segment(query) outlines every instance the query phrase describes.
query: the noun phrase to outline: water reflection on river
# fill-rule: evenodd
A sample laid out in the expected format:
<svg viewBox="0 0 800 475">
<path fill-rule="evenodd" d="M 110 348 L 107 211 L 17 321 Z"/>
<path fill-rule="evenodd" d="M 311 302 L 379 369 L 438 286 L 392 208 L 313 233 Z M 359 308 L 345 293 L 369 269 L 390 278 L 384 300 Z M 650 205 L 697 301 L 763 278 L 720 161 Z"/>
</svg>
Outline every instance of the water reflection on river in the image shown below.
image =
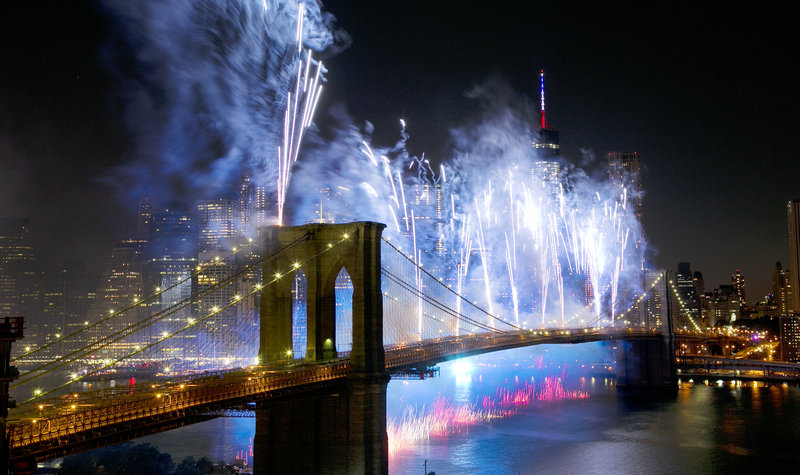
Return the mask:
<svg viewBox="0 0 800 475">
<path fill-rule="evenodd" d="M 800 390 L 795 386 L 682 381 L 677 395 L 621 394 L 610 379 L 580 373 L 580 364 L 596 357 L 591 346 L 565 348 L 541 346 L 442 364 L 439 378 L 426 381 L 391 381 L 387 397 L 387 415 L 391 426 L 402 426 L 411 409 L 418 416 L 435 412 L 434 401 L 445 401 L 452 407 L 479 413 L 489 407 L 523 387 L 539 387 L 549 378 L 563 387 L 562 397 L 538 397 L 542 394 L 556 396 L 552 385 L 527 401 L 515 395 L 512 410 L 497 417 L 461 421 L 445 437 L 431 433 L 408 443 L 399 444 L 395 434 L 389 464 L 390 474 L 421 474 L 425 468 L 438 474 L 535 473 L 739 473 L 795 464 L 800 458 Z M 254 418 L 219 419 L 137 440 L 155 444 L 178 460 L 190 456 L 232 461 L 236 454 L 247 452 L 254 433 Z M 437 420 L 422 418 L 411 420 L 417 426 Z"/>
</svg>

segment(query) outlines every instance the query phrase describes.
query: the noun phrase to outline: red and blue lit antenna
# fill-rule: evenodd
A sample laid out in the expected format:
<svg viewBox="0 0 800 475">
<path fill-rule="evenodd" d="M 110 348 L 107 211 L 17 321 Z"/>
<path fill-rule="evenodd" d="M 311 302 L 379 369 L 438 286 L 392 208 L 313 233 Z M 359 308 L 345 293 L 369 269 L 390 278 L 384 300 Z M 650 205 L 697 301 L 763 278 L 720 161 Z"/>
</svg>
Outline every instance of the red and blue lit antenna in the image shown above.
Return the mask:
<svg viewBox="0 0 800 475">
<path fill-rule="evenodd" d="M 544 82 L 544 74 L 543 70 L 540 70 L 540 103 L 541 125 L 541 129 L 546 129 L 545 105 Z"/>
</svg>

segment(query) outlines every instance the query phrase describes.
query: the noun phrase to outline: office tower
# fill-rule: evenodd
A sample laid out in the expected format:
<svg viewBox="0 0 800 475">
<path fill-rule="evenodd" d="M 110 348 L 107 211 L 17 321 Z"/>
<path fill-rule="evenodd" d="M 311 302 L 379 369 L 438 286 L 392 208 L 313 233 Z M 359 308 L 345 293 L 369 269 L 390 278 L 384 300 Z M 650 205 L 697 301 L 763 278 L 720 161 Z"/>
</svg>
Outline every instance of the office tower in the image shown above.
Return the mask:
<svg viewBox="0 0 800 475">
<path fill-rule="evenodd" d="M 641 232 L 635 232 L 636 240 L 634 245 L 639 267 L 644 277 L 645 266 L 644 244 L 643 240 L 644 234 L 642 223 L 642 202 L 643 190 L 641 178 L 641 166 L 639 153 L 634 152 L 630 153 L 612 152 L 607 155 L 608 163 L 609 177 L 618 189 L 618 202 L 626 209 L 630 210 L 636 216 Z M 634 310 L 641 313 L 638 303 L 634 303 Z M 639 296 L 634 292 L 633 301 L 638 302 Z"/>
<path fill-rule="evenodd" d="M 84 264 L 79 261 L 69 261 L 57 270 L 44 273 L 40 285 L 41 338 L 43 343 L 48 343 L 57 339 L 64 335 L 73 333 L 85 327 L 88 322 L 87 317 L 90 306 L 94 300 L 98 276 L 87 272 Z M 50 356 L 62 355 L 80 347 L 79 343 L 83 342 L 80 338 L 74 339 L 56 344 L 52 349 Z"/>
<path fill-rule="evenodd" d="M 789 269 L 791 273 L 790 285 L 792 292 L 791 306 L 794 314 L 800 313 L 800 293 L 798 285 L 800 274 L 800 200 L 793 200 L 788 203 L 787 209 L 788 219 L 789 254 L 790 258 Z"/>
<path fill-rule="evenodd" d="M 800 313 L 800 309 L 794 307 L 794 303 L 793 296 L 797 289 L 793 289 L 791 284 L 792 278 L 792 272 L 788 269 L 784 270 L 785 276 L 784 292 L 786 304 L 786 315 L 791 315 L 796 312 Z"/>
<path fill-rule="evenodd" d="M 636 152 L 625 153 L 621 152 L 612 152 L 607 155 L 609 167 L 609 173 L 612 180 L 624 187 L 626 194 L 626 207 L 633 210 L 641 225 L 642 215 L 642 203 L 643 187 L 641 177 L 641 160 L 640 155 Z"/>
<path fill-rule="evenodd" d="M 233 247 L 233 240 L 236 236 L 236 222 L 233 203 L 230 199 L 220 198 L 219 199 L 202 201 L 197 204 L 197 208 L 200 220 L 199 227 L 199 252 L 211 252 L 229 249 Z"/>
<path fill-rule="evenodd" d="M 174 204 L 153 215 L 150 251 L 150 256 L 165 256 L 191 258 L 195 258 L 197 251 L 197 228 L 189 213 L 188 207 L 184 204 Z"/>
<path fill-rule="evenodd" d="M 150 241 L 153 221 L 153 201 L 151 195 L 143 194 L 140 198 L 137 214 L 137 240 Z"/>
<path fill-rule="evenodd" d="M 547 198 L 552 202 L 557 202 L 559 196 L 561 191 L 560 167 L 558 162 L 554 160 L 539 160 L 534 162 L 531 170 L 534 186 L 539 187 L 542 191 L 542 196 Z"/>
<path fill-rule="evenodd" d="M 193 289 L 192 273 L 197 265 L 197 228 L 186 205 L 176 203 L 158 212 L 153 215 L 149 257 L 145 269 L 145 295 L 152 295 L 158 293 L 158 297 L 148 301 L 142 310 L 150 314 L 167 310 L 190 297 Z M 142 340 L 152 342 L 186 324 L 191 315 L 191 311 L 172 313 L 150 326 L 144 332 Z M 178 338 L 173 339 L 172 343 L 180 343 L 190 333 L 184 333 Z M 177 353 L 171 352 L 173 356 L 187 356 L 184 352 Z"/>
<path fill-rule="evenodd" d="M 695 271 L 693 274 L 692 279 L 696 294 L 699 296 L 703 296 L 705 293 L 704 281 L 702 273 L 699 271 Z"/>
<path fill-rule="evenodd" d="M 235 234 L 240 237 L 252 238 L 256 237 L 257 229 L 268 224 L 268 204 L 266 187 L 255 185 L 251 180 L 249 176 L 245 176 L 240 184 L 236 209 L 236 217 Z"/>
<path fill-rule="evenodd" d="M 739 296 L 734 286 L 730 285 L 722 285 L 710 294 L 708 300 L 708 326 L 712 327 L 721 322 L 725 322 L 732 323 L 740 318 L 741 305 L 739 300 Z"/>
<path fill-rule="evenodd" d="M 254 339 L 257 334 L 257 298 L 253 293 L 256 283 L 245 275 L 233 278 L 243 268 L 245 263 L 236 258 L 240 255 L 231 256 L 223 251 L 208 251 L 199 253 L 195 293 L 204 295 L 195 305 L 196 319 L 202 320 L 197 329 L 198 339 L 198 354 L 204 362 L 215 361 L 223 366 L 228 366 L 240 360 L 249 354 L 254 354 Z"/>
<path fill-rule="evenodd" d="M 440 256 L 444 250 L 444 241 L 443 237 L 444 225 L 443 215 L 444 211 L 443 196 L 440 184 L 427 184 L 415 185 L 409 197 L 409 204 L 413 210 L 414 228 L 418 240 L 431 241 L 436 242 L 434 250 Z M 409 229 L 411 224 L 409 220 Z"/>
<path fill-rule="evenodd" d="M 341 186 L 333 187 L 327 184 L 320 187 L 317 191 L 319 198 L 315 211 L 315 222 L 324 223 L 328 223 L 345 222 L 355 220 L 355 217 L 349 207 L 349 205 L 342 195 L 349 190 Z"/>
<path fill-rule="evenodd" d="M 740 270 L 737 268 L 731 278 L 732 280 L 732 285 L 736 292 L 739 300 L 740 305 L 746 305 L 746 301 L 745 280 Z"/>
<path fill-rule="evenodd" d="M 779 315 L 789 315 L 788 309 L 790 304 L 787 284 L 789 277 L 785 269 L 783 269 L 780 261 L 776 261 L 772 279 L 772 299 L 778 310 Z"/>
<path fill-rule="evenodd" d="M 673 307 L 673 316 L 676 317 L 676 327 L 679 328 L 695 329 L 702 328 L 700 319 L 701 315 L 700 299 L 696 292 L 693 280 L 693 275 L 690 268 L 690 263 L 686 262 L 681 262 L 675 275 L 674 286 L 674 291 L 677 295 L 677 301 Z"/>
<path fill-rule="evenodd" d="M 143 316 L 143 309 L 134 305 L 144 297 L 143 274 L 143 264 L 136 256 L 133 248 L 120 245 L 112 249 L 104 265 L 97 288 L 95 298 L 91 304 L 87 321 L 93 323 L 105 317 L 118 313 L 117 315 L 81 334 L 81 338 L 84 343 L 92 339 L 100 338 L 125 329 L 138 322 Z M 142 343 L 143 337 L 138 336 L 117 341 L 103 350 L 98 356 L 102 357 L 123 355 L 131 351 L 134 346 Z"/>
<path fill-rule="evenodd" d="M 0 317 L 9 316 L 26 316 L 26 339 L 37 342 L 39 338 L 39 322 L 36 316 L 38 308 L 38 292 L 37 279 L 39 274 L 31 240 L 29 222 L 27 218 L 0 218 Z"/>
</svg>

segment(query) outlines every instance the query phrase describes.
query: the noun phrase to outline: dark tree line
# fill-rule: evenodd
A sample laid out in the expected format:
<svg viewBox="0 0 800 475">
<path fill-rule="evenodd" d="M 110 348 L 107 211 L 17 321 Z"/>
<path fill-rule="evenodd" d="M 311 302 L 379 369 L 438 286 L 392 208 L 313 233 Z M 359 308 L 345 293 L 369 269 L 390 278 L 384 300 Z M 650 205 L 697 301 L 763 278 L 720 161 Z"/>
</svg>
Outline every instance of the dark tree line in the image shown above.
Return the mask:
<svg viewBox="0 0 800 475">
<path fill-rule="evenodd" d="M 196 475 L 229 474 L 239 473 L 233 466 L 222 464 L 215 464 L 205 456 L 199 459 L 188 457 L 175 465 L 169 454 L 162 453 L 155 447 L 148 443 L 134 445 L 131 441 L 75 455 L 65 458 L 59 471 L 59 475 L 159 475 Z"/>
</svg>

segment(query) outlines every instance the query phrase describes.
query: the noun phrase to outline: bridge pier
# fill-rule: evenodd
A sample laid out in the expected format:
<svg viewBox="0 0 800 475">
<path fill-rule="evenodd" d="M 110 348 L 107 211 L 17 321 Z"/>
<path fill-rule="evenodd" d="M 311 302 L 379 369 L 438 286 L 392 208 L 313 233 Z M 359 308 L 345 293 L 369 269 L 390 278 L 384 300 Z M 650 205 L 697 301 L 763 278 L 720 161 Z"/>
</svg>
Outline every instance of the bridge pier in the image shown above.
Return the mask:
<svg viewBox="0 0 800 475">
<path fill-rule="evenodd" d="M 616 382 L 619 388 L 677 389 L 677 377 L 674 347 L 674 338 L 667 336 L 654 336 L 644 339 L 621 340 L 617 346 Z"/>
<path fill-rule="evenodd" d="M 256 433 L 254 443 L 254 473 L 349 473 L 388 474 L 388 440 L 386 430 L 386 389 L 389 379 L 385 366 L 383 342 L 383 312 L 381 286 L 381 233 L 385 225 L 372 222 L 356 222 L 345 224 L 315 224 L 292 227 L 269 227 L 263 229 L 265 255 L 286 248 L 263 265 L 263 282 L 269 282 L 289 269 L 302 269 L 307 281 L 307 332 L 306 363 L 323 364 L 336 356 L 335 281 L 342 267 L 347 271 L 353 284 L 351 369 L 346 381 L 337 383 L 325 391 L 279 400 L 259 403 L 256 412 Z M 273 284 L 265 285 L 261 298 L 260 362 L 267 364 L 290 360 L 292 344 L 292 284 L 295 276 L 293 270 Z"/>
<path fill-rule="evenodd" d="M 388 474 L 388 442 L 386 430 L 386 388 L 389 381 L 388 377 L 376 379 L 352 378 L 338 384 L 323 394 L 310 395 L 301 399 L 260 403 L 256 412 L 256 427 L 253 465 L 255 474 L 293 474 L 297 473 L 322 474 L 352 473 L 371 474 Z"/>
</svg>

